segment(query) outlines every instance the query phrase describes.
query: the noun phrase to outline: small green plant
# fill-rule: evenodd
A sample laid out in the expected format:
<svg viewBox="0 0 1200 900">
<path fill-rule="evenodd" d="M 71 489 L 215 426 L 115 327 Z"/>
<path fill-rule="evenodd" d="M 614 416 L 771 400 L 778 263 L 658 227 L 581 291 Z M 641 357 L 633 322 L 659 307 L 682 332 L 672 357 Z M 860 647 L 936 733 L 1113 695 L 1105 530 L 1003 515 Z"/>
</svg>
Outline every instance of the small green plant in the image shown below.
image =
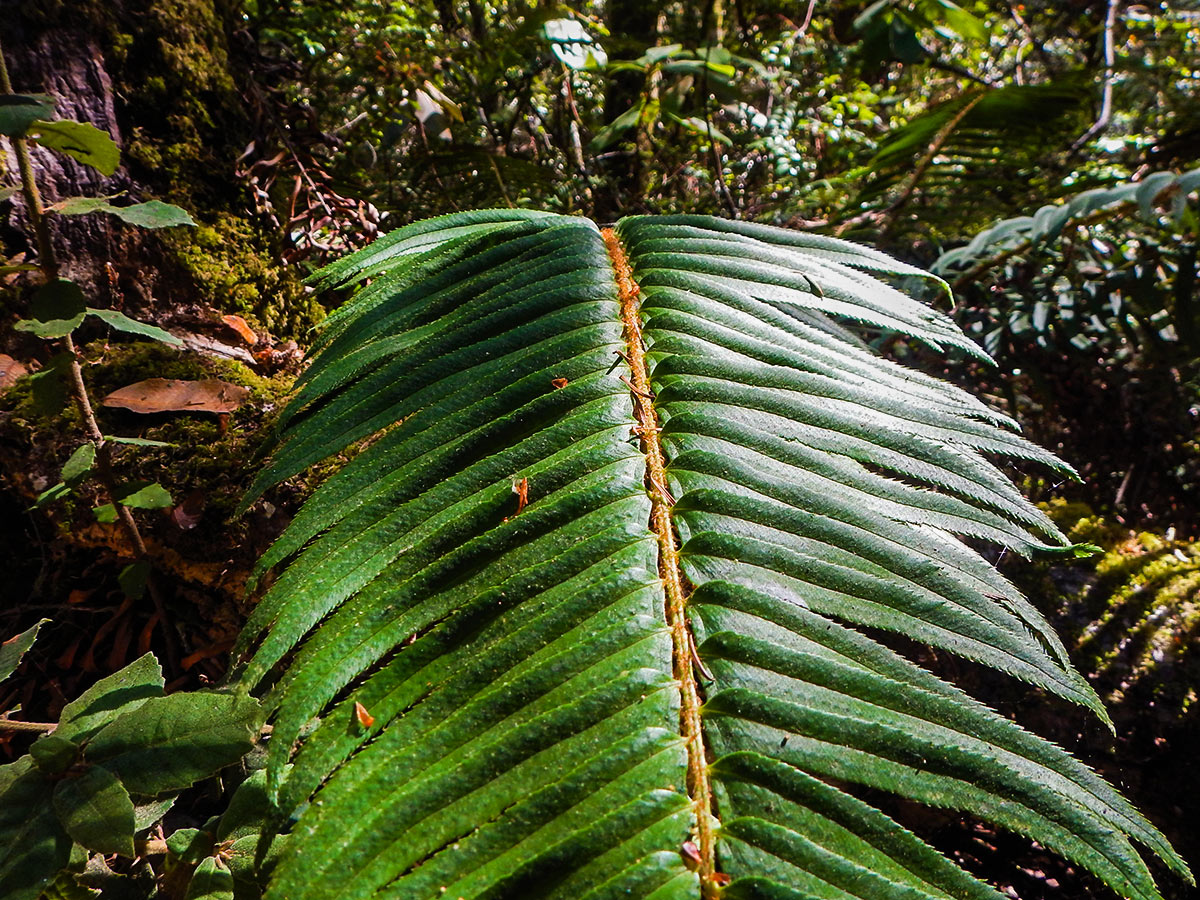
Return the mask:
<svg viewBox="0 0 1200 900">
<path fill-rule="evenodd" d="M 177 895 L 221 897 L 221 889 L 256 866 L 257 831 L 247 843 L 253 815 L 248 797 L 262 795 L 251 777 L 231 800 L 230 812 L 199 829 L 176 831 L 166 842 L 149 836 L 183 790 L 246 756 L 258 739 L 261 719 L 257 703 L 243 694 L 209 691 L 164 695 L 163 674 L 153 655 L 148 654 L 100 681 L 64 707 L 58 723 L 39 723 L 0 719 L 0 731 L 39 733 L 28 753 L 0 769 L 0 896 L 12 900 L 35 900 L 40 896 L 78 896 L 82 888 L 78 879 L 90 862 L 110 856 L 163 858 L 174 874 L 161 880 L 182 887 Z M 0 131 L 13 145 L 22 184 L 0 189 L 2 200 L 20 191 L 38 246 L 37 264 L 7 264 L 0 272 L 40 270 L 43 282 L 32 298 L 32 318 L 16 322 L 16 329 L 62 345 L 62 350 L 33 378 L 35 395 L 49 411 L 72 396 L 84 422 L 86 438 L 63 465 L 59 482 L 39 495 L 35 507 L 55 502 L 94 476 L 108 500 L 93 510 L 99 522 L 121 522 L 135 555 L 118 577 L 125 593 L 137 600 L 149 587 L 150 561 L 132 510 L 170 506 L 171 496 L 161 485 L 124 479 L 113 462 L 111 443 L 151 446 L 159 442 L 103 435 L 86 388 L 73 333 L 90 316 L 114 329 L 178 346 L 182 342 L 166 331 L 113 310 L 92 308 L 78 285 L 61 276 L 46 217 L 107 213 L 139 227 L 156 228 L 195 224 L 183 209 L 157 201 L 115 207 L 111 198 L 72 198 L 44 207 L 27 144 L 33 141 L 110 175 L 119 163 L 119 152 L 109 136 L 93 126 L 68 120 L 50 120 L 56 102 L 50 96 L 15 95 L 0 51 Z M 0 646 L 0 682 L 12 674 L 45 620 Z M 129 891 L 137 885 L 100 862 L 90 866 L 89 887 Z"/>
<path fill-rule="evenodd" d="M 227 812 L 199 829 L 177 831 L 165 841 L 150 837 L 150 831 L 171 808 L 181 791 L 243 758 L 257 742 L 261 720 L 258 704 L 241 693 L 206 691 L 165 695 L 162 671 L 152 655 L 148 653 L 116 673 L 101 680 L 64 707 L 58 723 L 2 722 L 4 729 L 41 733 L 27 754 L 0 769 L 0 896 L 14 900 L 34 900 L 53 884 L 63 888 L 62 896 L 78 896 L 78 880 L 92 856 L 166 857 L 194 881 L 212 882 L 223 872 L 233 885 L 231 866 L 240 873 L 254 865 L 255 824 L 266 812 L 253 804 L 261 777 L 248 779 L 232 798 Z M 10 675 L 36 638 L 40 623 L 0 647 L 0 681 Z M 134 881 L 101 865 L 92 865 L 90 887 L 118 889 Z M 223 896 L 213 892 L 186 896 Z"/>
<path fill-rule="evenodd" d="M 85 382 L 73 334 L 89 316 L 113 329 L 180 347 L 183 342 L 163 329 L 134 319 L 117 310 L 92 308 L 78 284 L 61 276 L 47 221 L 49 215 L 69 216 L 101 213 L 113 215 L 137 227 L 160 228 L 195 224 L 185 210 L 156 200 L 122 206 L 112 205 L 113 197 L 72 197 L 46 207 L 40 194 L 28 145 L 32 142 L 65 154 L 109 176 L 119 167 L 120 152 L 108 134 L 90 124 L 51 118 L 57 101 L 48 95 L 14 95 L 3 54 L 0 49 L 0 134 L 8 138 L 14 149 L 22 184 L 0 188 L 0 200 L 21 193 L 38 248 L 37 264 L 22 263 L 0 266 L 0 273 L 39 269 L 44 283 L 33 294 L 30 319 L 19 320 L 14 327 L 49 341 L 61 342 L 62 350 L 33 378 L 35 395 L 49 411 L 60 405 L 68 394 L 75 399 L 87 436 L 63 465 L 59 481 L 36 498 L 36 508 L 64 497 L 88 478 L 96 478 L 108 500 L 93 510 L 98 522 L 120 522 L 136 557 L 121 573 L 121 584 L 128 594 L 139 598 L 147 589 L 150 567 L 145 544 L 131 510 L 170 507 L 171 495 L 162 485 L 121 479 L 114 464 L 111 443 L 153 446 L 158 442 L 109 436 L 102 433 Z"/>
</svg>

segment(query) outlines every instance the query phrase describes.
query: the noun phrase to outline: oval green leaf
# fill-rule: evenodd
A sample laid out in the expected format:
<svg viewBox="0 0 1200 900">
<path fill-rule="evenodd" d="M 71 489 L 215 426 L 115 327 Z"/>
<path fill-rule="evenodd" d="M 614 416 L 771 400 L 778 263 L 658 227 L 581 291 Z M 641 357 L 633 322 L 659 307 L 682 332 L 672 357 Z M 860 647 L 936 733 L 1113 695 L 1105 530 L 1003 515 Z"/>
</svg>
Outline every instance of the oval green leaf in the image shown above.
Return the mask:
<svg viewBox="0 0 1200 900">
<path fill-rule="evenodd" d="M 183 341 L 161 328 L 132 318 L 116 310 L 112 310 L 88 308 L 87 313 L 102 320 L 111 327 L 118 330 L 150 338 L 174 346 L 183 347 Z"/>
<path fill-rule="evenodd" d="M 30 125 L 36 121 L 45 119 L 54 113 L 55 99 L 47 94 L 6 94 L 0 96 L 0 135 L 16 138 L 23 137 Z"/>
<path fill-rule="evenodd" d="M 56 120 L 51 122 L 35 121 L 29 125 L 28 132 L 32 139 L 43 146 L 63 153 L 107 176 L 114 174 L 120 163 L 120 151 L 109 134 L 90 124 L 71 120 Z"/>
<path fill-rule="evenodd" d="M 88 747 L 88 759 L 113 771 L 132 792 L 153 796 L 172 790 L 182 789 L 238 760 L 255 745 L 259 724 L 259 707 L 253 699 L 238 695 L 210 692 L 197 692 L 150 699 L 132 711 L 122 715 L 95 735 Z"/>
<path fill-rule="evenodd" d="M 225 863 L 215 857 L 209 857 L 200 863 L 193 875 L 186 896 L 186 900 L 233 900 L 233 876 Z"/>
<path fill-rule="evenodd" d="M 72 281 L 60 279 L 43 286 L 35 293 L 32 302 L 33 320 L 22 320 L 13 325 L 17 330 L 26 331 L 46 339 L 63 337 L 80 325 L 86 313 L 86 301 L 80 288 Z"/>
<path fill-rule="evenodd" d="M 52 797 L 53 806 L 60 822 L 71 837 L 87 849 L 106 854 L 118 853 L 130 857 L 134 856 L 135 809 L 128 792 L 112 773 L 100 766 L 91 766 L 81 776 L 63 778 L 55 786 Z"/>
<path fill-rule="evenodd" d="M 41 626 L 51 620 L 43 618 L 26 630 L 0 644 L 0 681 L 7 679 L 16 669 L 24 655 L 32 645 L 35 640 Z"/>
</svg>

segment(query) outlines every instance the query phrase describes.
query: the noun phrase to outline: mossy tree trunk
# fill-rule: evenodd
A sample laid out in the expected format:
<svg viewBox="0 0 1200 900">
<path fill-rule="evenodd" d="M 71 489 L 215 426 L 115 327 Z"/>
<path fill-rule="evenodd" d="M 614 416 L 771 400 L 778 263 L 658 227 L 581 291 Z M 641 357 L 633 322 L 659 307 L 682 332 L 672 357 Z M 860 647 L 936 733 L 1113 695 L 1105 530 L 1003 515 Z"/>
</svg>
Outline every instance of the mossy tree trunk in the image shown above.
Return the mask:
<svg viewBox="0 0 1200 900">
<path fill-rule="evenodd" d="M 264 285 L 278 285 L 281 276 L 262 271 L 272 265 L 260 259 L 244 280 L 255 282 L 249 303 L 229 274 L 235 267 L 225 258 L 206 268 L 205 252 L 237 248 L 246 255 L 268 256 L 277 238 L 254 221 L 249 190 L 236 176 L 238 157 L 256 132 L 255 116 L 240 86 L 252 84 L 243 62 L 249 39 L 234 30 L 238 22 L 231 5 L 219 0 L 0 0 L 0 15 L 5 24 L 4 43 L 15 90 L 55 95 L 60 116 L 88 122 L 109 133 L 122 151 L 122 167 L 109 179 L 60 155 L 35 149 L 40 182 L 49 202 L 72 196 L 126 193 L 130 200 L 163 199 L 185 207 L 202 226 L 238 233 L 213 235 L 203 231 L 145 232 L 100 215 L 56 220 L 55 237 L 67 275 L 79 282 L 98 305 L 132 308 L 156 318 L 170 317 L 170 307 L 203 305 L 231 312 L 256 313 L 255 306 L 268 304 Z M 19 208 L 11 208 L 0 233 L 10 253 L 33 247 Z M 227 278 L 214 282 L 209 270 L 223 270 Z"/>
<path fill-rule="evenodd" d="M 120 145 L 124 144 L 117 120 L 114 84 L 95 27 L 81 16 L 60 16 L 64 21 L 52 27 L 40 26 L 34 19 L 45 14 L 33 4 L 7 1 L 0 3 L 0 15 L 5 23 L 4 48 L 15 91 L 50 94 L 57 98 L 57 115 L 87 122 L 108 133 Z M 71 219 L 52 218 L 56 246 L 70 249 L 62 258 L 65 275 L 81 283 L 91 296 L 108 288 L 104 262 L 118 256 L 137 255 L 137 247 L 114 247 L 113 228 L 103 217 L 91 216 Z M 31 146 L 41 188 L 48 204 L 72 196 L 111 194 L 136 188 L 124 168 L 109 178 L 62 155 Z M 25 250 L 31 257 L 36 251 L 27 220 L 18 207 L 5 223 L 4 243 L 9 253 Z M 9 182 L 17 181 L 15 158 L 4 159 Z M 137 236 L 130 233 L 125 242 L 137 242 Z"/>
</svg>

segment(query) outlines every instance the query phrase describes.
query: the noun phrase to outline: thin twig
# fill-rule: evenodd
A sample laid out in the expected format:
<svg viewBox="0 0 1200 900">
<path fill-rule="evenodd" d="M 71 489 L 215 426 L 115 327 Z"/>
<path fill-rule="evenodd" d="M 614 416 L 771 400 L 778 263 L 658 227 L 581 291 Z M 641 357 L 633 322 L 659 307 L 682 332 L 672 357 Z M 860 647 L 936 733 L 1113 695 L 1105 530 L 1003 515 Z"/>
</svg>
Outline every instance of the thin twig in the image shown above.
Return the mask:
<svg viewBox="0 0 1200 900">
<path fill-rule="evenodd" d="M 987 92 L 981 92 L 965 104 L 947 123 L 937 134 L 918 164 L 900 194 L 882 214 L 886 221 L 881 231 L 881 235 L 885 235 L 890 231 L 896 220 L 896 215 L 911 198 L 936 157 L 954 132 L 969 113 L 987 96 Z"/>
<path fill-rule="evenodd" d="M 707 136 L 714 163 L 716 184 L 718 188 L 718 194 L 728 207 L 731 217 L 735 219 L 739 218 L 738 208 L 725 179 L 722 154 L 714 138 L 711 112 L 709 103 L 710 95 L 708 84 L 709 74 L 709 63 L 712 47 L 711 42 L 705 49 L 705 63 L 702 75 L 702 99 Z M 719 16 L 718 4 L 720 0 L 715 0 L 713 8 L 714 14 Z M 721 34 L 721 27 L 718 20 L 716 35 Z"/>
<path fill-rule="evenodd" d="M 796 39 L 803 37 L 811 23 L 816 3 L 816 0 L 809 0 L 805 16 L 796 34 Z"/>
<path fill-rule="evenodd" d="M 508 193 L 507 188 L 501 174 L 498 166 L 493 155 L 488 154 L 488 159 L 494 174 L 502 196 L 509 208 L 516 208 Z"/>
<path fill-rule="evenodd" d="M 1101 110 L 1095 123 L 1079 138 L 1071 146 L 1070 153 L 1074 154 L 1079 150 L 1091 139 L 1105 130 L 1111 121 L 1115 59 L 1114 32 L 1120 0 L 1109 0 L 1104 30 L 1104 67 Z"/>
<path fill-rule="evenodd" d="M 9 732 L 48 733 L 56 728 L 58 723 L 35 722 L 31 722 L 12 720 L 5 718 L 0 718 L 0 732 Z"/>
<path fill-rule="evenodd" d="M 994 88 L 998 86 L 998 80 L 989 80 L 969 70 L 950 62 L 937 59 L 929 61 L 928 65 L 935 70 L 942 71 L 970 80 L 984 87 Z"/>
</svg>

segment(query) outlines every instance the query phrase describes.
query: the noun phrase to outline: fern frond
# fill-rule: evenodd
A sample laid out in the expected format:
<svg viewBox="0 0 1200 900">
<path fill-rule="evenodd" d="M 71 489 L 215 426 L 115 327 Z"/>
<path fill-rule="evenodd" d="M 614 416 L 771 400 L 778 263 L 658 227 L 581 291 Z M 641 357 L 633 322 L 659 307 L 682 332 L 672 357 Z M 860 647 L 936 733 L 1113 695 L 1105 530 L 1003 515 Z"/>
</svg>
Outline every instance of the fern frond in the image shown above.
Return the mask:
<svg viewBox="0 0 1200 900">
<path fill-rule="evenodd" d="M 934 271 L 951 273 L 957 270 L 966 270 L 964 277 L 970 278 L 1016 254 L 1028 251 L 1040 244 L 1047 244 L 1057 239 L 1067 227 L 1087 225 L 1107 219 L 1136 212 L 1148 219 L 1156 216 L 1156 206 L 1170 200 L 1173 218 L 1179 219 L 1187 207 L 1188 197 L 1200 188 L 1200 168 L 1185 173 L 1155 172 L 1138 180 L 1107 187 L 1089 189 L 1069 198 L 1065 202 L 1042 206 L 1032 215 L 1002 220 L 981 231 L 966 245 L 946 252 L 934 262 Z"/>
<path fill-rule="evenodd" d="M 859 335 L 897 332 L 930 346 L 981 355 L 947 317 L 905 296 L 891 282 L 925 274 L 850 242 L 695 216 L 626 219 L 605 235 L 583 218 L 501 211 L 456 215 L 404 228 L 326 271 L 322 285 L 364 285 L 334 318 L 288 410 L 258 491 L 370 436 L 371 442 L 315 493 L 261 565 L 288 564 L 256 608 L 238 649 L 240 685 L 265 695 L 275 715 L 268 783 L 282 819 L 299 816 L 269 898 L 465 897 L 710 898 L 725 880 L 724 897 L 997 898 L 998 894 L 853 793 L 853 784 L 972 814 L 1036 840 L 1082 865 L 1126 897 L 1159 897 L 1134 840 L 1187 876 L 1187 868 L 1152 825 L 1089 769 L 856 628 L 896 632 L 1003 671 L 1107 717 L 1041 614 L 962 537 L 1028 553 L 1073 551 L 1064 537 L 996 468 L 995 459 L 1032 460 L 1072 475 L 1070 468 L 1017 434 L 1015 423 L 956 388 L 878 357 Z M 686 621 L 672 614 L 672 591 L 685 590 Z"/>
<path fill-rule="evenodd" d="M 992 216 L 1003 197 L 1024 197 L 1046 154 L 1067 148 L 1082 126 L 1080 117 L 1088 91 L 1071 75 L 1058 82 L 1034 85 L 1007 85 L 996 88 L 974 88 L 938 104 L 885 136 L 863 170 L 869 177 L 853 208 L 860 211 L 864 205 L 879 205 L 890 195 L 892 208 L 902 205 L 918 190 L 927 201 L 927 219 L 960 218 L 985 203 L 983 217 Z M 979 191 L 970 189 L 973 182 L 979 182 Z"/>
</svg>

